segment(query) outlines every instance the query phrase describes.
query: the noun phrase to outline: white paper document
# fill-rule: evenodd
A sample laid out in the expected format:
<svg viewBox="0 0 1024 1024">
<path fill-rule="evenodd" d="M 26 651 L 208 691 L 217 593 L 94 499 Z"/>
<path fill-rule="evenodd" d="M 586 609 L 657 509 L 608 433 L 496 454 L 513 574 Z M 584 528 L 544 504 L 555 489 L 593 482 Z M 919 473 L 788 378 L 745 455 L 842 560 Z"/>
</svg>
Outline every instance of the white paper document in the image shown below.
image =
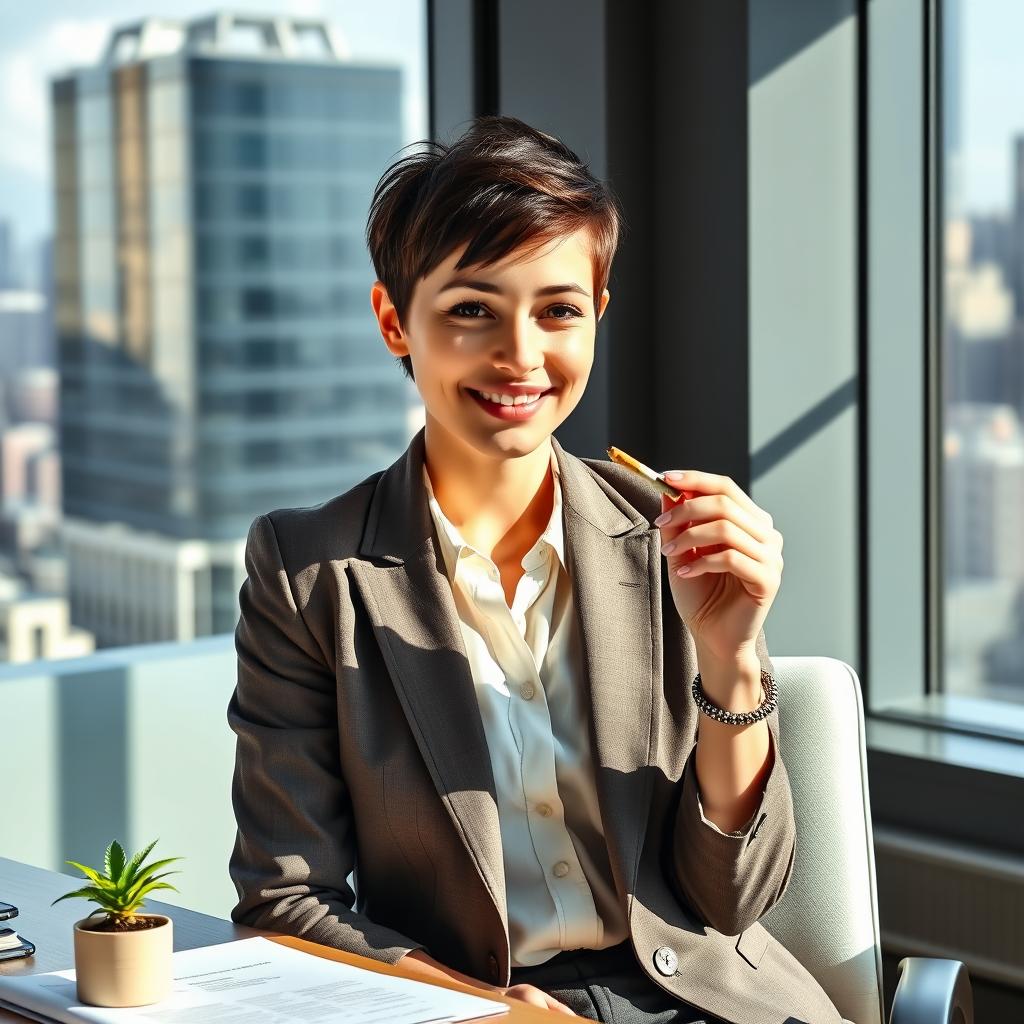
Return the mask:
<svg viewBox="0 0 1024 1024">
<path fill-rule="evenodd" d="M 259 937 L 172 953 L 172 990 L 164 1000 L 144 1007 L 108 1008 L 87 1005 L 78 1001 L 74 969 L 35 975 L 0 977 L 0 1005 L 36 1019 L 74 1024 L 125 1024 L 139 1021 L 154 1024 L 420 1024 L 462 1021 L 508 1013 L 508 1004 L 412 980 L 383 974 L 309 954 Z"/>
</svg>

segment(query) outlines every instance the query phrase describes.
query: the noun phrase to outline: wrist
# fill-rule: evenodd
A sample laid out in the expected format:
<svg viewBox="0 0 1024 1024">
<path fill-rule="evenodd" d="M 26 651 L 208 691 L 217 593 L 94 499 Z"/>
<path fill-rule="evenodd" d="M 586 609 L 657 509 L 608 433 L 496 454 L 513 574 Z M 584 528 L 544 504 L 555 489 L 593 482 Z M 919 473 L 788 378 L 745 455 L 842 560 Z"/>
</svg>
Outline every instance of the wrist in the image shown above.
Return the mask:
<svg viewBox="0 0 1024 1024">
<path fill-rule="evenodd" d="M 697 656 L 698 671 L 701 677 L 701 686 L 708 699 L 727 711 L 740 712 L 754 710 L 760 703 L 763 696 L 761 681 L 761 662 L 754 651 L 739 651 L 726 658 L 705 654 L 698 649 Z"/>
<path fill-rule="evenodd" d="M 755 645 L 751 643 L 724 651 L 719 651 L 695 639 L 694 644 L 699 668 L 740 670 L 754 666 L 760 667 L 760 660 Z"/>
</svg>

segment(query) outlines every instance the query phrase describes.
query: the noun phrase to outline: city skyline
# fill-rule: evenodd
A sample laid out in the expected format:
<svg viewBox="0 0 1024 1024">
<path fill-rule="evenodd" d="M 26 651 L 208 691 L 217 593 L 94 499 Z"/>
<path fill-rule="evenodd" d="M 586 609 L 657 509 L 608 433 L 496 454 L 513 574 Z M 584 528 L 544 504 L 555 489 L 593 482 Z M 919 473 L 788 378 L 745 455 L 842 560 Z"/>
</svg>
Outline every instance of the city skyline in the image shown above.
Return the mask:
<svg viewBox="0 0 1024 1024">
<path fill-rule="evenodd" d="M 55 0 L 42 11 L 29 6 L 4 13 L 5 34 L 0 46 L 0 130 L 5 138 L 19 139 L 19 145 L 0 148 L 0 219 L 10 220 L 22 263 L 53 230 L 53 210 L 48 197 L 53 164 L 49 153 L 51 134 L 47 101 L 49 79 L 77 65 L 94 63 L 114 27 L 139 20 L 139 7 L 128 0 Z M 976 0 L 960 7 L 959 23 L 945 26 L 958 35 L 962 158 L 961 177 L 965 212 L 974 215 L 1008 214 L 1012 201 L 1009 137 L 1024 132 L 1024 105 L 1012 106 L 1007 99 L 1019 91 L 1020 70 L 1015 41 L 1024 35 L 1024 5 L 1007 0 Z M 242 5 L 243 10 L 327 18 L 335 24 L 349 42 L 354 60 L 392 59 L 403 63 L 409 75 L 404 101 L 404 134 L 410 141 L 427 133 L 423 9 L 422 0 L 381 0 L 371 6 L 331 0 L 253 0 Z M 211 13 L 217 6 L 203 0 L 181 0 L 172 10 L 150 7 L 147 15 L 184 18 Z"/>
<path fill-rule="evenodd" d="M 87 626 L 100 647 L 228 632 L 237 620 L 245 536 L 254 517 L 267 508 L 321 503 L 398 456 L 408 442 L 411 390 L 363 316 L 369 263 L 361 228 L 380 167 L 402 146 L 402 74 L 394 62 L 352 62 L 326 21 L 220 13 L 179 23 L 154 20 L 117 33 L 101 63 L 54 79 L 52 98 L 57 136 L 55 307 L 63 539 L 72 622 Z"/>
<path fill-rule="evenodd" d="M 113 30 L 147 16 L 186 20 L 222 9 L 257 14 L 270 12 L 329 20 L 347 41 L 353 60 L 391 61 L 401 64 L 406 78 L 403 105 L 403 136 L 408 142 L 427 133 L 423 7 L 421 0 L 378 0 L 372 6 L 332 0 L 248 0 L 244 3 L 218 5 L 207 0 L 178 0 L 174 5 L 151 5 L 143 14 L 130 0 L 55 0 L 41 9 L 28 6 L 4 12 L 4 35 L 0 47 L 0 132 L 5 139 L 19 139 L 18 145 L 0 147 L 0 218 L 13 224 L 16 258 L 36 273 L 34 252 L 54 230 L 54 213 L 50 196 L 53 172 L 51 152 L 52 138 L 49 104 L 50 80 L 72 68 L 94 64 L 100 57 Z"/>
</svg>

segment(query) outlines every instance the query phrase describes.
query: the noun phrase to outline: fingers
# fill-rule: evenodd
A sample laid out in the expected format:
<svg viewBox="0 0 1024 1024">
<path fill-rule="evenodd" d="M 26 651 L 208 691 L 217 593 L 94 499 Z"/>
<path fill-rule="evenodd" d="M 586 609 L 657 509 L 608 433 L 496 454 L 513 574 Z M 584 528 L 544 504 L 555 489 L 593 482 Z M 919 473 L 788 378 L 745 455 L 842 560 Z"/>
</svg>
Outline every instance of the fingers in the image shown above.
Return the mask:
<svg viewBox="0 0 1024 1024">
<path fill-rule="evenodd" d="M 543 990 L 539 990 L 541 995 L 546 999 L 546 1007 L 574 1017 L 579 1017 L 571 1008 Z"/>
<path fill-rule="evenodd" d="M 756 516 L 727 495 L 701 495 L 676 502 L 654 520 L 655 525 L 662 527 L 662 541 L 672 541 L 690 523 L 706 523 L 721 520 L 733 523 L 747 535 L 759 544 L 772 544 L 776 536 L 782 537 L 773 526 L 767 524 L 761 516 Z M 723 539 L 709 543 L 725 544 Z M 709 536 L 705 530 L 705 537 Z"/>
<path fill-rule="evenodd" d="M 553 1000 L 548 1004 L 548 1008 L 570 1016 L 577 1017 L 578 1015 L 566 1005 Z"/>
<path fill-rule="evenodd" d="M 728 572 L 733 574 L 743 583 L 750 594 L 757 598 L 765 598 L 773 596 L 777 588 L 775 584 L 776 571 L 771 567 L 731 548 L 704 555 L 687 564 L 685 578 L 691 579 L 708 572 Z"/>
<path fill-rule="evenodd" d="M 729 476 L 707 473 L 695 470 L 678 471 L 673 469 L 663 474 L 671 485 L 677 488 L 681 487 L 707 495 L 724 494 L 756 519 L 769 527 L 773 525 L 772 517 L 755 503 Z"/>
<path fill-rule="evenodd" d="M 503 991 L 508 996 L 541 1008 L 554 1010 L 564 1014 L 578 1018 L 577 1014 L 569 1007 L 541 989 L 529 984 L 524 983 L 507 988 Z"/>
<path fill-rule="evenodd" d="M 721 544 L 731 547 L 757 561 L 761 560 L 763 546 L 756 541 L 747 533 L 731 522 L 723 520 L 713 522 L 697 524 L 680 532 L 662 547 L 662 552 L 667 555 L 701 547 L 710 547 Z"/>
</svg>

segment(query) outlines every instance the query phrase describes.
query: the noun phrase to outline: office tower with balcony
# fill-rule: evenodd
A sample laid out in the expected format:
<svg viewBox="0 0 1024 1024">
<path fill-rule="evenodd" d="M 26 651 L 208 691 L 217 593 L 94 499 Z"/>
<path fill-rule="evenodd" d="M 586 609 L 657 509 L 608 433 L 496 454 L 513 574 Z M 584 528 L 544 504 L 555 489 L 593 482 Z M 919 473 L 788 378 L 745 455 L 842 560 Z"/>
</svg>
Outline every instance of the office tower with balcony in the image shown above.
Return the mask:
<svg viewBox="0 0 1024 1024">
<path fill-rule="evenodd" d="M 57 231 L 54 247 L 65 541 L 73 622 L 94 631 L 100 645 L 189 638 L 234 628 L 246 530 L 255 515 L 279 507 L 319 503 L 351 486 L 400 455 L 416 426 L 418 397 L 381 342 L 368 301 L 374 274 L 362 237 L 374 184 L 403 145 L 400 66 L 351 60 L 338 33 L 321 20 L 221 15 L 185 22 L 151 19 L 116 30 L 99 65 L 70 72 L 52 80 Z"/>
</svg>

